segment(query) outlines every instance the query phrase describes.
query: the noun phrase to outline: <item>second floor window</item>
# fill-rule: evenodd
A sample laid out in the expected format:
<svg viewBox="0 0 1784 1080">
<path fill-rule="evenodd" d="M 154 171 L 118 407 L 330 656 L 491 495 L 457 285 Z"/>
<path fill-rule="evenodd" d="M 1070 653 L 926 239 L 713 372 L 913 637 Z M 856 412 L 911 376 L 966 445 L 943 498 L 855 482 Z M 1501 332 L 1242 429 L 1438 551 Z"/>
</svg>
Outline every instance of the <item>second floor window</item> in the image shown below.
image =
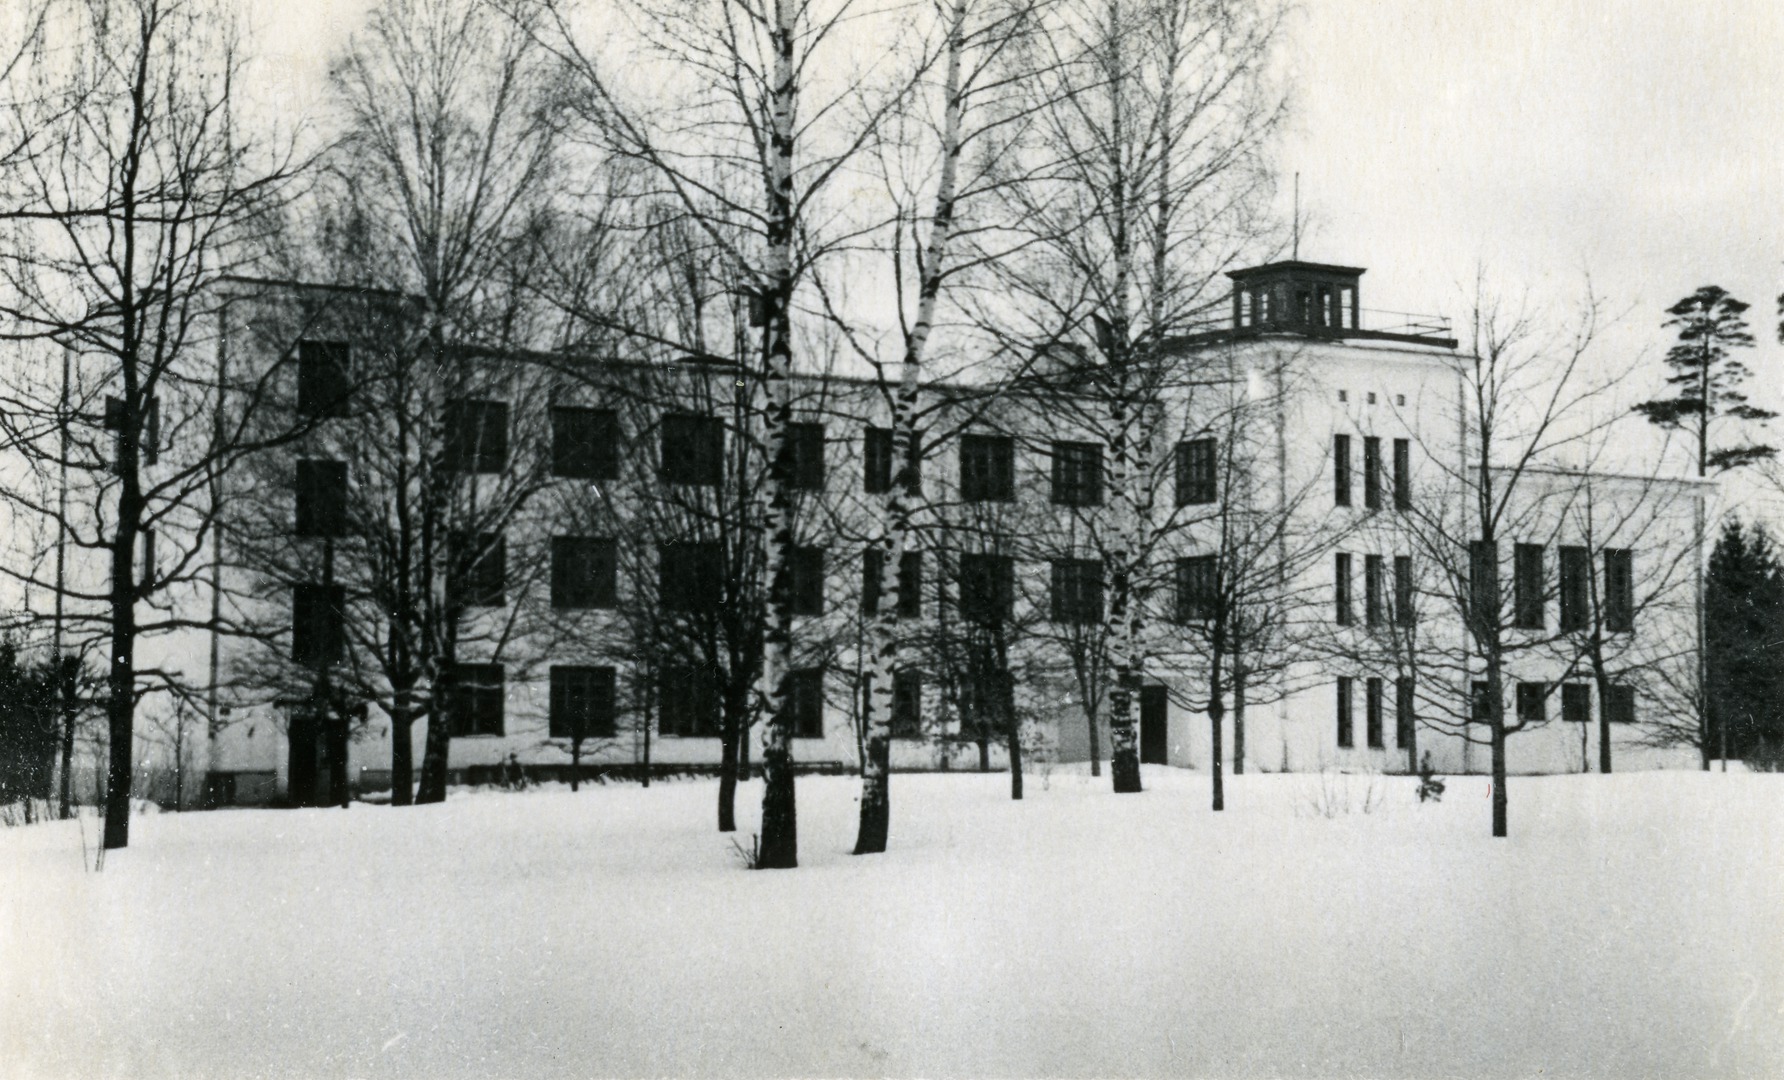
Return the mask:
<svg viewBox="0 0 1784 1080">
<path fill-rule="evenodd" d="M 1178 442 L 1175 457 L 1175 501 L 1178 506 L 1209 504 L 1217 502 L 1216 440 L 1211 437 Z"/>
<path fill-rule="evenodd" d="M 552 538 L 550 582 L 551 603 L 554 608 L 610 608 L 616 604 L 617 553 L 615 541 L 604 538 L 561 536 Z"/>
<path fill-rule="evenodd" d="M 822 738 L 824 734 L 824 681 L 821 667 L 790 670 L 786 678 L 786 707 L 792 721 L 792 735 L 798 738 Z"/>
<path fill-rule="evenodd" d="M 662 606 L 667 610 L 688 611 L 710 610 L 720 602 L 725 581 L 725 564 L 721 545 L 711 542 L 680 542 L 659 546 L 659 596 Z"/>
<path fill-rule="evenodd" d="M 1378 511 L 1381 507 L 1382 473 L 1381 442 L 1378 437 L 1366 436 L 1363 440 L 1363 492 L 1365 509 Z"/>
<path fill-rule="evenodd" d="M 1611 633 L 1632 632 L 1635 605 L 1634 598 L 1632 552 L 1628 549 L 1604 549 L 1605 629 Z"/>
<path fill-rule="evenodd" d="M 898 585 L 897 618 L 920 618 L 922 607 L 922 556 L 920 552 L 908 551 L 902 554 L 899 568 Z M 877 612 L 883 588 L 884 550 L 874 547 L 864 551 L 862 593 L 862 611 L 869 614 Z"/>
<path fill-rule="evenodd" d="M 823 615 L 825 586 L 824 549 L 817 547 L 799 546 L 789 549 L 785 568 L 786 598 L 792 614 L 814 616 Z"/>
<path fill-rule="evenodd" d="M 1206 620 L 1216 617 L 1218 609 L 1218 584 L 1216 555 L 1181 557 L 1175 563 L 1176 611 L 1178 621 L 1185 622 Z"/>
<path fill-rule="evenodd" d="M 1351 465 L 1350 436 L 1343 434 L 1338 434 L 1333 436 L 1333 451 L 1334 505 L 1348 508 L 1351 504 Z"/>
<path fill-rule="evenodd" d="M 1411 474 L 1410 441 L 1406 439 L 1395 439 L 1393 443 L 1393 493 L 1394 508 L 1398 511 L 1406 511 L 1411 509 Z"/>
<path fill-rule="evenodd" d="M 552 429 L 552 473 L 559 477 L 598 480 L 615 480 L 619 473 L 618 423 L 616 412 L 591 408 L 560 406 L 551 409 Z"/>
<path fill-rule="evenodd" d="M 966 435 L 960 439 L 960 496 L 967 501 L 1011 501 L 1014 497 L 1014 456 L 1013 439 L 1004 436 Z"/>
<path fill-rule="evenodd" d="M 968 553 L 959 556 L 959 608 L 962 618 L 979 623 L 1007 622 L 1013 609 L 1013 563 L 1010 556 Z"/>
<path fill-rule="evenodd" d="M 1560 629 L 1564 631 L 1579 631 L 1587 628 L 1590 615 L 1590 555 L 1587 547 L 1563 546 L 1559 549 L 1560 589 Z"/>
<path fill-rule="evenodd" d="M 296 466 L 296 493 L 295 534 L 304 537 L 340 537 L 346 533 L 347 468 L 344 462 L 321 460 L 299 460 Z"/>
<path fill-rule="evenodd" d="M 661 476 L 666 483 L 717 486 L 721 483 L 723 474 L 724 434 L 723 422 L 714 417 L 672 413 L 664 416 L 661 422 Z"/>
<path fill-rule="evenodd" d="M 612 737 L 616 734 L 615 709 L 615 669 L 610 667 L 554 665 L 550 670 L 549 737 L 575 740 Z"/>
<path fill-rule="evenodd" d="M 1480 626 L 1486 626 L 1499 617 L 1499 596 L 1497 574 L 1497 549 L 1495 544 L 1482 540 L 1469 542 L 1469 615 Z"/>
<path fill-rule="evenodd" d="M 782 453 L 783 477 L 790 488 L 796 490 L 821 490 L 824 484 L 825 470 L 825 427 L 820 423 L 795 422 L 787 424 L 783 433 Z"/>
<path fill-rule="evenodd" d="M 1546 717 L 1546 709 L 1547 685 L 1539 682 L 1519 682 L 1515 690 L 1517 720 L 1522 724 L 1542 723 Z"/>
<path fill-rule="evenodd" d="M 485 663 L 457 663 L 446 667 L 441 687 L 443 710 L 450 735 L 454 737 L 475 736 L 500 736 L 504 734 L 504 673 L 501 664 Z"/>
<path fill-rule="evenodd" d="M 1335 556 L 1335 588 L 1334 592 L 1335 612 L 1335 619 L 1338 625 L 1353 625 L 1352 596 L 1352 555 L 1338 552 Z"/>
<path fill-rule="evenodd" d="M 484 533 L 452 532 L 448 539 L 447 591 L 450 602 L 465 607 L 499 607 L 505 604 L 506 541 L 498 534 Z"/>
<path fill-rule="evenodd" d="M 460 399 L 448 402 L 445 411 L 444 448 L 444 466 L 448 471 L 478 473 L 500 473 L 506 468 L 508 453 L 508 405 L 502 402 L 483 400 Z"/>
<path fill-rule="evenodd" d="M 1365 555 L 1365 625 L 1372 629 L 1384 625 L 1385 563 L 1383 557 L 1378 555 Z"/>
<path fill-rule="evenodd" d="M 1104 605 L 1103 563 L 1096 559 L 1058 559 L 1053 561 L 1051 571 L 1051 612 L 1053 621 L 1061 623 L 1082 624 L 1094 624 L 1102 621 Z"/>
<path fill-rule="evenodd" d="M 321 666 L 339 662 L 342 658 L 344 643 L 344 590 L 342 586 L 307 583 L 294 586 L 292 612 L 292 660 L 303 666 Z"/>
<path fill-rule="evenodd" d="M 1519 629 L 1542 630 L 1545 624 L 1543 545 L 1519 543 L 1514 547 L 1514 626 Z"/>
<path fill-rule="evenodd" d="M 1414 600 L 1414 587 L 1411 556 L 1395 556 L 1394 561 L 1394 620 L 1396 625 L 1404 628 L 1414 626 L 1416 621 L 1416 612 Z"/>
<path fill-rule="evenodd" d="M 883 494 L 890 491 L 897 477 L 895 469 L 895 435 L 893 429 L 869 426 L 864 431 L 864 488 L 867 494 Z M 920 477 L 920 442 L 914 435 L 906 463 L 911 480 L 915 483 Z"/>
<path fill-rule="evenodd" d="M 893 738 L 917 739 L 922 737 L 922 673 L 916 670 L 906 669 L 894 673 L 893 690 L 890 723 Z"/>
<path fill-rule="evenodd" d="M 1101 505 L 1103 498 L 1103 447 L 1098 443 L 1057 441 L 1052 444 L 1052 482 L 1051 501 L 1057 505 L 1084 507 Z"/>
<path fill-rule="evenodd" d="M 351 385 L 349 364 L 350 350 L 346 343 L 303 340 L 298 343 L 298 383 L 297 410 L 300 415 L 311 418 L 325 418 L 347 416 L 349 410 Z"/>
</svg>

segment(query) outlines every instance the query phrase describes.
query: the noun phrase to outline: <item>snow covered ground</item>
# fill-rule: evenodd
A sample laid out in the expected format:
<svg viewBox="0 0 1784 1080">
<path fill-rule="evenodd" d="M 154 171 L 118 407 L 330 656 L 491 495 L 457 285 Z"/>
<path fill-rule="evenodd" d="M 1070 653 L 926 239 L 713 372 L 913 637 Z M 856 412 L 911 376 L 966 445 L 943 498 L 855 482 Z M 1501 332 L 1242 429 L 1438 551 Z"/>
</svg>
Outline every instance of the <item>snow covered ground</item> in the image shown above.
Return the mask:
<svg viewBox="0 0 1784 1080">
<path fill-rule="evenodd" d="M 1410 778 L 1376 778 L 1380 806 L 1362 814 L 1371 780 L 1280 774 L 1230 779 L 1226 814 L 1209 813 L 1205 777 L 1149 766 L 1143 796 L 1112 797 L 1104 780 L 1060 771 L 1011 804 L 1004 775 L 896 775 L 892 853 L 852 858 L 855 782 L 839 777 L 800 780 L 801 870 L 745 873 L 729 839 L 711 830 L 715 784 L 698 781 L 518 793 L 464 792 L 440 807 L 149 815 L 133 823 L 133 846 L 87 873 L 74 822 L 0 830 L 0 1076 L 38 1076 L 1169 1075 L 1665 1077 L 1784 1074 L 1784 777 L 1687 773 L 1513 778 L 1511 840 L 1490 839 L 1486 780 L 1453 777 L 1441 805 L 1417 804 Z M 745 785 L 738 800 L 747 844 L 760 786 Z M 1323 817 L 1313 804 L 1348 800 L 1352 812 Z"/>
</svg>

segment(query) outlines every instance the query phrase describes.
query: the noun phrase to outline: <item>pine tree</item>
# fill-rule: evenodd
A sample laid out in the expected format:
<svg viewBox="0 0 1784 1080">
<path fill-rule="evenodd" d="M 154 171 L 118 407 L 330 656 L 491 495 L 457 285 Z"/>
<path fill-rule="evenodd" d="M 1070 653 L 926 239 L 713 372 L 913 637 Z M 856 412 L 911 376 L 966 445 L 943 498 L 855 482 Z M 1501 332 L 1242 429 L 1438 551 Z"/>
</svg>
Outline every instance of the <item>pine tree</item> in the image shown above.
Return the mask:
<svg viewBox="0 0 1784 1080">
<path fill-rule="evenodd" d="M 1705 286 L 1670 307 L 1666 327 L 1678 330 L 1678 339 L 1664 359 L 1673 372 L 1666 382 L 1678 390 L 1676 396 L 1639 403 L 1634 409 L 1660 427 L 1688 431 L 1697 444 L 1699 477 L 1773 458 L 1777 448 L 1760 443 L 1713 447 L 1711 427 L 1719 419 L 1763 423 L 1777 414 L 1751 406 L 1740 387 L 1751 372 L 1731 351 L 1755 344 L 1744 317 L 1749 306 L 1716 286 Z"/>
</svg>

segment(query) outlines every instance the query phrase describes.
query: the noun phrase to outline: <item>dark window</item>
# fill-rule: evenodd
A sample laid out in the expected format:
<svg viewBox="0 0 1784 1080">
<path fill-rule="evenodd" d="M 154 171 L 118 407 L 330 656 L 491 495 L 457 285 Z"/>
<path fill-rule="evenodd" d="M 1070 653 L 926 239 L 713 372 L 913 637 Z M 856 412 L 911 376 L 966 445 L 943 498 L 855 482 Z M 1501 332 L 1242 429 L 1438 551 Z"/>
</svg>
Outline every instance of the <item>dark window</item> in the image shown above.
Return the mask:
<svg viewBox="0 0 1784 1080">
<path fill-rule="evenodd" d="M 1337 678 L 1336 710 L 1337 714 L 1337 745 L 1341 748 L 1349 748 L 1353 746 L 1353 677 L 1341 676 Z"/>
<path fill-rule="evenodd" d="M 1470 614 L 1483 628 L 1498 617 L 1499 604 L 1496 545 L 1485 541 L 1471 541 L 1469 551 L 1469 588 Z"/>
<path fill-rule="evenodd" d="M 1614 723 L 1633 724 L 1636 719 L 1636 703 L 1635 688 L 1627 685 L 1611 685 L 1606 688 L 1606 697 L 1605 706 L 1610 722 Z"/>
<path fill-rule="evenodd" d="M 585 537 L 554 537 L 552 541 L 550 586 L 552 606 L 556 608 L 610 608 L 616 604 L 616 544 L 612 539 Z"/>
<path fill-rule="evenodd" d="M 1394 619 L 1397 626 L 1404 627 L 1413 627 L 1416 622 L 1416 613 L 1411 556 L 1395 556 L 1394 561 Z"/>
<path fill-rule="evenodd" d="M 1396 747 L 1405 748 L 1412 745 L 1416 720 L 1415 687 L 1412 677 L 1400 677 L 1395 680 L 1396 694 Z"/>
<path fill-rule="evenodd" d="M 1213 437 L 1178 442 L 1175 458 L 1175 493 L 1177 506 L 1215 503 L 1217 499 L 1216 455 L 1217 443 Z"/>
<path fill-rule="evenodd" d="M 1059 505 L 1083 507 L 1100 505 L 1103 500 L 1103 446 L 1097 443 L 1056 441 L 1052 445 L 1052 502 Z"/>
<path fill-rule="evenodd" d="M 1521 682 L 1516 685 L 1515 692 L 1517 720 L 1522 724 L 1542 722 L 1546 716 L 1547 684 L 1536 682 Z"/>
<path fill-rule="evenodd" d="M 662 606 L 668 610 L 691 611 L 711 609 L 721 602 L 725 576 L 722 546 L 713 542 L 683 542 L 661 545 L 659 549 L 659 595 Z"/>
<path fill-rule="evenodd" d="M 1184 622 L 1211 619 L 1217 616 L 1219 596 L 1216 557 L 1211 555 L 1178 558 L 1175 569 L 1177 619 Z"/>
<path fill-rule="evenodd" d="M 922 556 L 920 552 L 908 551 L 901 555 L 899 572 L 897 614 L 899 618 L 920 618 L 922 606 Z M 877 611 L 881 595 L 884 557 L 883 549 L 868 548 L 864 553 L 864 561 L 862 592 L 862 610 L 870 614 Z"/>
<path fill-rule="evenodd" d="M 1385 622 L 1383 609 L 1385 588 L 1385 565 L 1383 557 L 1376 555 L 1366 555 L 1365 560 L 1365 625 L 1371 628 L 1376 628 Z"/>
<path fill-rule="evenodd" d="M 505 605 L 505 539 L 498 534 L 454 532 L 448 538 L 447 592 L 452 603 L 468 607 L 497 607 Z"/>
<path fill-rule="evenodd" d="M 824 484 L 825 466 L 825 426 L 819 423 L 795 422 L 787 424 L 784 430 L 782 447 L 783 475 L 788 486 L 796 490 L 821 490 Z"/>
<path fill-rule="evenodd" d="M 801 546 L 788 549 L 785 568 L 786 580 L 786 597 L 792 614 L 814 616 L 823 614 L 825 586 L 824 553 L 823 548 Z"/>
<path fill-rule="evenodd" d="M 341 417 L 348 414 L 351 388 L 348 345 L 344 343 L 311 341 L 299 341 L 298 352 L 298 410 L 301 415 L 313 418 Z"/>
<path fill-rule="evenodd" d="M 1380 438 L 1366 435 L 1363 440 L 1364 461 L 1363 491 L 1365 508 L 1371 510 L 1379 510 L 1381 506 L 1382 472 L 1381 447 Z"/>
<path fill-rule="evenodd" d="M 659 731 L 663 736 L 711 737 L 719 735 L 720 722 L 719 697 L 712 670 L 704 666 L 686 667 L 669 666 L 662 669 L 659 684 Z"/>
<path fill-rule="evenodd" d="M 869 495 L 890 492 L 895 478 L 893 466 L 895 454 L 895 437 L 892 428 L 867 427 L 864 438 L 864 488 Z M 911 480 L 916 481 L 920 476 L 920 441 L 914 433 L 906 463 Z"/>
<path fill-rule="evenodd" d="M 553 475 L 560 477 L 600 480 L 616 479 L 619 473 L 618 422 L 614 411 L 578 407 L 558 406 L 551 409 L 552 433 Z"/>
<path fill-rule="evenodd" d="M 452 737 L 489 735 L 498 736 L 504 735 L 504 672 L 500 664 L 459 663 L 446 667 L 441 688 L 448 731 Z"/>
<path fill-rule="evenodd" d="M 662 417 L 661 438 L 661 477 L 667 483 L 713 486 L 721 484 L 723 471 L 724 433 L 723 422 L 717 418 L 687 414 L 669 414 Z"/>
<path fill-rule="evenodd" d="M 293 644 L 292 659 L 300 665 L 315 666 L 336 663 L 342 659 L 344 631 L 344 588 L 338 585 L 298 584 L 293 587 Z"/>
<path fill-rule="evenodd" d="M 1589 615 L 1589 593 L 1590 556 L 1587 547 L 1564 546 L 1559 549 L 1560 560 L 1560 629 L 1564 631 L 1577 631 L 1586 629 Z"/>
<path fill-rule="evenodd" d="M 1472 681 L 1471 686 L 1471 718 L 1472 722 L 1489 723 L 1492 719 L 1492 698 L 1489 683 L 1485 681 Z"/>
<path fill-rule="evenodd" d="M 1514 626 L 1519 629 L 1542 630 L 1545 625 L 1543 545 L 1519 543 L 1514 546 Z"/>
<path fill-rule="evenodd" d="M 449 472 L 498 473 L 505 469 L 508 455 L 508 407 L 506 403 L 481 400 L 456 400 L 447 403 L 445 413 L 444 448 L 444 466 Z"/>
<path fill-rule="evenodd" d="M 1395 439 L 1393 443 L 1393 462 L 1394 506 L 1397 511 L 1406 511 L 1411 509 L 1411 481 L 1410 444 L 1408 439 Z"/>
<path fill-rule="evenodd" d="M 1591 687 L 1584 683 L 1565 683 L 1562 687 L 1562 717 L 1564 722 L 1577 723 L 1586 723 L 1590 721 L 1591 701 Z"/>
<path fill-rule="evenodd" d="M 1351 505 L 1351 470 L 1350 439 L 1348 435 L 1339 434 L 1334 436 L 1333 444 L 1334 486 L 1334 498 L 1336 506 L 1347 507 Z"/>
<path fill-rule="evenodd" d="M 1053 621 L 1062 623 L 1093 624 L 1102 621 L 1104 604 L 1103 567 L 1101 560 L 1091 559 L 1055 559 L 1051 564 L 1051 612 Z"/>
<path fill-rule="evenodd" d="M 1628 549 L 1606 549 L 1604 553 L 1605 581 L 1605 629 L 1614 633 L 1633 631 L 1634 602 L 1632 552 Z"/>
<path fill-rule="evenodd" d="M 921 672 L 907 669 L 895 672 L 894 677 L 890 724 L 893 738 L 917 739 L 922 737 L 922 688 L 923 682 Z"/>
<path fill-rule="evenodd" d="M 788 671 L 785 684 L 786 708 L 791 721 L 792 736 L 800 738 L 822 738 L 824 734 L 824 684 L 822 668 L 805 668 Z"/>
<path fill-rule="evenodd" d="M 1011 617 L 1013 605 L 1013 563 L 1009 556 L 985 554 L 961 554 L 959 565 L 959 605 L 962 618 L 983 623 L 1006 621 Z"/>
<path fill-rule="evenodd" d="M 616 734 L 615 711 L 615 671 L 612 667 L 553 666 L 550 671 L 549 736 L 553 738 L 583 739 L 612 737 Z"/>
<path fill-rule="evenodd" d="M 344 535 L 346 528 L 347 468 L 344 462 L 319 460 L 299 460 L 296 466 L 296 498 L 295 531 L 297 536 L 314 537 L 338 537 Z"/>
<path fill-rule="evenodd" d="M 1014 496 L 1014 455 L 1013 440 L 1004 436 L 964 435 L 960 443 L 960 496 L 967 501 L 1011 501 Z"/>
<path fill-rule="evenodd" d="M 1338 625 L 1351 625 L 1353 621 L 1351 597 L 1352 573 L 1352 556 L 1344 552 L 1335 555 L 1335 617 Z"/>
<path fill-rule="evenodd" d="M 1379 749 L 1384 747 L 1383 679 L 1376 677 L 1366 679 L 1366 740 L 1368 748 Z"/>
</svg>

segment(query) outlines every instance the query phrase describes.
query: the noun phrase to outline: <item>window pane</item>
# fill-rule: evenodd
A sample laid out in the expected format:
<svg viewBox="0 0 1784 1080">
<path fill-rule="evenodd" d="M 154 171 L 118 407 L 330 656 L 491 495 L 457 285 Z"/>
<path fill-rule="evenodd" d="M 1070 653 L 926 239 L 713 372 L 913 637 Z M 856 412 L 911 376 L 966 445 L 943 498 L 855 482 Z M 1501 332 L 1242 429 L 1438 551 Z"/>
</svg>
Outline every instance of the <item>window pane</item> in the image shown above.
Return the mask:
<svg viewBox="0 0 1784 1080">
<path fill-rule="evenodd" d="M 1632 552 L 1627 549 L 1606 549 L 1604 553 L 1606 606 L 1605 617 L 1606 630 L 1616 633 L 1629 632 L 1633 629 L 1634 600 Z"/>
<path fill-rule="evenodd" d="M 1007 436 L 965 435 L 960 440 L 960 481 L 961 497 L 967 501 L 1009 501 L 1013 499 L 1013 442 Z"/>
<path fill-rule="evenodd" d="M 1380 438 L 1368 435 L 1363 441 L 1364 447 L 1364 476 L 1363 480 L 1365 509 L 1378 510 L 1381 506 L 1382 467 Z"/>
<path fill-rule="evenodd" d="M 300 460 L 296 467 L 296 535 L 310 537 L 338 537 L 346 534 L 347 467 L 344 462 L 316 460 Z"/>
<path fill-rule="evenodd" d="M 446 403 L 445 418 L 443 468 L 454 472 L 498 473 L 505 469 L 507 458 L 507 405 L 502 402 L 462 399 Z"/>
<path fill-rule="evenodd" d="M 1352 557 L 1344 552 L 1335 555 L 1335 619 L 1338 625 L 1351 625 L 1353 621 L 1351 599 Z"/>
<path fill-rule="evenodd" d="M 1543 594 L 1544 580 L 1543 549 L 1541 545 L 1519 543 L 1514 547 L 1514 626 L 1519 629 L 1542 630 L 1545 624 Z"/>
<path fill-rule="evenodd" d="M 822 738 L 824 734 L 824 691 L 822 670 L 817 668 L 795 669 L 788 673 L 786 685 L 787 707 L 792 723 L 792 735 L 799 738 Z"/>
<path fill-rule="evenodd" d="M 824 483 L 824 471 L 825 427 L 819 423 L 796 422 L 787 424 L 784 434 L 782 451 L 783 459 L 783 475 L 790 488 L 798 490 L 821 490 Z"/>
<path fill-rule="evenodd" d="M 1406 439 L 1395 439 L 1394 444 L 1394 504 L 1397 511 L 1411 510 L 1410 442 Z"/>
<path fill-rule="evenodd" d="M 1337 680 L 1337 697 L 1336 702 L 1337 724 L 1337 745 L 1342 748 L 1353 747 L 1353 678 L 1341 675 Z"/>
<path fill-rule="evenodd" d="M 468 607 L 495 607 L 505 605 L 505 540 L 496 534 L 484 533 L 474 535 L 455 531 L 448 536 L 447 592 L 450 602 Z"/>
<path fill-rule="evenodd" d="M 1586 628 L 1589 615 L 1589 589 L 1590 557 L 1586 547 L 1564 546 L 1559 549 L 1560 560 L 1560 628 L 1564 631 L 1578 631 Z"/>
<path fill-rule="evenodd" d="M 1366 681 L 1366 735 L 1368 747 L 1378 749 L 1383 748 L 1383 679 L 1372 677 Z"/>
<path fill-rule="evenodd" d="M 723 470 L 724 430 L 722 421 L 717 418 L 687 414 L 669 414 L 662 417 L 661 440 L 661 471 L 664 482 L 693 485 L 716 486 L 721 483 Z"/>
<path fill-rule="evenodd" d="M 1102 564 L 1100 560 L 1060 559 L 1052 562 L 1052 617 L 1054 622 L 1084 624 L 1095 624 L 1103 619 L 1103 583 Z"/>
<path fill-rule="evenodd" d="M 615 671 L 610 667 L 554 666 L 551 670 L 549 733 L 551 738 L 609 738 L 615 735 Z"/>
<path fill-rule="evenodd" d="M 293 587 L 293 661 L 308 666 L 332 664 L 342 659 L 344 631 L 344 587 L 337 585 L 299 584 Z"/>
<path fill-rule="evenodd" d="M 1217 501 L 1216 453 L 1217 443 L 1212 437 L 1180 442 L 1176 449 L 1175 472 L 1176 502 L 1178 506 L 1208 504 Z"/>
<path fill-rule="evenodd" d="M 310 341 L 299 341 L 298 386 L 298 412 L 304 416 L 314 418 L 340 417 L 348 414 L 350 395 L 349 347 L 346 343 Z"/>
<path fill-rule="evenodd" d="M 551 602 L 555 608 L 602 608 L 615 606 L 616 598 L 616 549 L 614 540 L 584 537 L 556 537 L 552 539 Z"/>
<path fill-rule="evenodd" d="M 1334 435 L 1333 444 L 1334 486 L 1334 498 L 1336 506 L 1347 507 L 1351 505 L 1351 472 L 1350 439 L 1348 435 Z"/>
<path fill-rule="evenodd" d="M 1096 443 L 1080 442 L 1053 442 L 1052 447 L 1052 500 L 1055 504 L 1080 507 L 1096 506 L 1102 504 L 1102 446 Z"/>
<path fill-rule="evenodd" d="M 553 474 L 560 477 L 610 480 L 618 477 L 618 424 L 615 412 L 590 408 L 560 406 L 552 408 Z"/>
<path fill-rule="evenodd" d="M 1013 564 L 1008 556 L 978 554 L 963 554 L 960 558 L 960 609 L 963 618 L 983 623 L 1007 621 L 1011 614 L 1013 594 Z"/>
</svg>

